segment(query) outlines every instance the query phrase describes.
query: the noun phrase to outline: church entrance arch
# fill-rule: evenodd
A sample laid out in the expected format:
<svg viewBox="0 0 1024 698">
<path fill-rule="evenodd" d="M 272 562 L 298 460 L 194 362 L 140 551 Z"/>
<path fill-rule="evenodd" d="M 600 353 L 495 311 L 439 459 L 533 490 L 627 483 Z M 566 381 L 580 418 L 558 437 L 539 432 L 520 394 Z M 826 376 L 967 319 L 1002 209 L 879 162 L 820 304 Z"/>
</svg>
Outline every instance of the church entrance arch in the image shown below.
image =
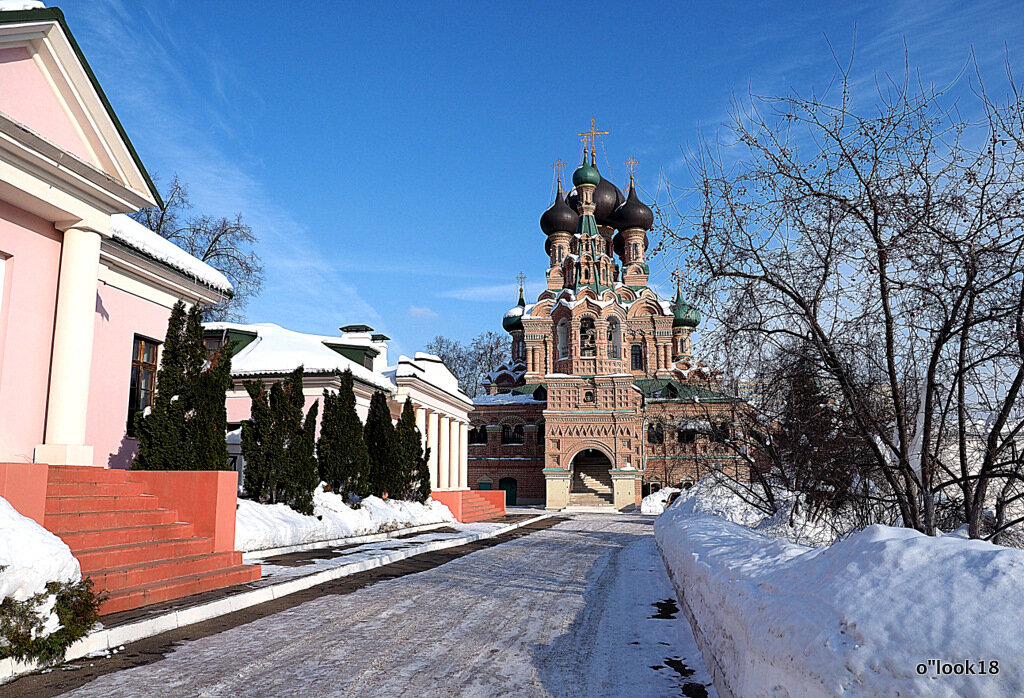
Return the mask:
<svg viewBox="0 0 1024 698">
<path fill-rule="evenodd" d="M 604 499 L 606 494 L 610 504 L 612 492 L 611 470 L 613 466 L 612 462 L 608 455 L 596 448 L 585 448 L 577 453 L 572 460 L 572 493 L 589 494 L 595 494 Z"/>
</svg>

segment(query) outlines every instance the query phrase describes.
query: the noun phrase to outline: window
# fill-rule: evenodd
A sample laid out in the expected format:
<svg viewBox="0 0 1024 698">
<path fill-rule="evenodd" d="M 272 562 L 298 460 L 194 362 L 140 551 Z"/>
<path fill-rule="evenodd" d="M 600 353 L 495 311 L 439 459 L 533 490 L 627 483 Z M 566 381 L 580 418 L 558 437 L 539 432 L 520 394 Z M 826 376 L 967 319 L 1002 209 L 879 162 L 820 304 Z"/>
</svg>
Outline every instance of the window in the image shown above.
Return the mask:
<svg viewBox="0 0 1024 698">
<path fill-rule="evenodd" d="M 134 340 L 131 369 L 130 387 L 127 422 L 127 436 L 135 436 L 134 424 L 136 413 L 153 405 L 156 377 L 158 343 L 136 336 Z"/>
<path fill-rule="evenodd" d="M 537 425 L 537 429 L 536 436 L 538 444 L 544 444 L 544 422 L 539 422 Z"/>
<path fill-rule="evenodd" d="M 563 319 L 558 323 L 557 328 L 558 351 L 560 359 L 568 356 L 569 351 L 568 344 L 568 326 L 566 320 Z"/>
<path fill-rule="evenodd" d="M 520 424 L 514 425 L 506 424 L 502 426 L 502 444 L 511 445 L 519 445 L 525 443 L 525 432 L 524 425 Z"/>
<path fill-rule="evenodd" d="M 647 435 L 648 443 L 652 445 L 659 445 L 664 443 L 664 433 L 663 426 L 660 424 L 652 424 L 648 426 Z"/>
<path fill-rule="evenodd" d="M 635 260 L 639 258 L 639 244 L 634 242 L 632 245 L 632 260 Z"/>
<path fill-rule="evenodd" d="M 681 429 L 677 431 L 678 444 L 693 444 L 696 440 L 696 431 L 692 429 Z"/>
<path fill-rule="evenodd" d="M 594 393 L 591 391 L 586 391 L 584 394 L 584 403 L 594 403 Z"/>
<path fill-rule="evenodd" d="M 641 345 L 637 344 L 631 345 L 631 370 L 636 371 L 642 371 L 644 368 L 643 354 Z"/>
<path fill-rule="evenodd" d="M 617 319 L 611 318 L 608 323 L 607 340 L 607 344 L 608 354 L 610 358 L 618 359 L 621 355 L 621 337 L 620 326 Z"/>
<path fill-rule="evenodd" d="M 717 422 L 712 425 L 711 434 L 712 441 L 719 443 L 722 443 L 727 441 L 729 437 L 729 425 L 725 422 Z"/>
<path fill-rule="evenodd" d="M 469 430 L 468 439 L 470 445 L 485 445 L 487 442 L 487 430 L 486 425 L 481 424 L 474 427 Z"/>
<path fill-rule="evenodd" d="M 585 317 L 581 320 L 580 327 L 580 357 L 596 357 L 596 332 L 594 319 L 590 317 Z"/>
</svg>

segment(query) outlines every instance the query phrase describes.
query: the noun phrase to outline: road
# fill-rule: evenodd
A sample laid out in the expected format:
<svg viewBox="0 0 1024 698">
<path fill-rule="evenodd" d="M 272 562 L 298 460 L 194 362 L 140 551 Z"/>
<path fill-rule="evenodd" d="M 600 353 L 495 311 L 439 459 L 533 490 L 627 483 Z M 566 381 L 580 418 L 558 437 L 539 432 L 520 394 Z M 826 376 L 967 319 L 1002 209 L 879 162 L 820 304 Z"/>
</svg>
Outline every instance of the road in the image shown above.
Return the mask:
<svg viewBox="0 0 1024 698">
<path fill-rule="evenodd" d="M 653 539 L 652 518 L 635 515 L 578 514 L 550 528 L 460 557 L 426 571 L 377 582 L 343 595 L 326 595 L 206 637 L 184 642 L 155 662 L 103 675 L 67 694 L 73 696 L 228 696 L 253 695 L 310 696 L 652 696 L 705 695 L 713 690 L 686 620 L 676 609 L 673 592 Z"/>
</svg>

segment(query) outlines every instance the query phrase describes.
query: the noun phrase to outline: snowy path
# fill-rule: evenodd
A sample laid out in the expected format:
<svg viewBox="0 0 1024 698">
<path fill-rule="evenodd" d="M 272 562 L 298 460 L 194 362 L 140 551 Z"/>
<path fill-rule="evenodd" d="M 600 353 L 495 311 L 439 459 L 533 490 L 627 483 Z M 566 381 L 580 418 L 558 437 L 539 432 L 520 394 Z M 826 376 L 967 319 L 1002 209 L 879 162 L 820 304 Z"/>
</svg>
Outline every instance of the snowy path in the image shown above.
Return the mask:
<svg viewBox="0 0 1024 698">
<path fill-rule="evenodd" d="M 330 595 L 184 645 L 155 663 L 102 676 L 68 695 L 81 696 L 137 696 L 158 693 L 162 696 L 313 695 L 433 696 L 438 695 L 621 696 L 704 695 L 702 685 L 710 682 L 685 619 L 676 611 L 672 589 L 654 543 L 651 519 L 637 516 L 579 515 L 554 527 L 474 553 L 420 573 L 380 582 L 346 595 Z"/>
</svg>

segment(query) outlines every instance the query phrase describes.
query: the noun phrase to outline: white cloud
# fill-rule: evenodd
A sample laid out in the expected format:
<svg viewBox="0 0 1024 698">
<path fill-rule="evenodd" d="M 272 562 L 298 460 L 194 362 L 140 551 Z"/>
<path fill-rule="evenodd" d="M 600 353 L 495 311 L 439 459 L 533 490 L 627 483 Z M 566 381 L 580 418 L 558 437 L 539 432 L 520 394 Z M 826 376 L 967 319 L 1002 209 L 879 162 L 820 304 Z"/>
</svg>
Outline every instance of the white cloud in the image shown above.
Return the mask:
<svg viewBox="0 0 1024 698">
<path fill-rule="evenodd" d="M 432 319 L 440 317 L 438 313 L 428 307 L 422 307 L 410 305 L 408 311 L 409 315 L 416 318 L 428 319 Z"/>
</svg>

